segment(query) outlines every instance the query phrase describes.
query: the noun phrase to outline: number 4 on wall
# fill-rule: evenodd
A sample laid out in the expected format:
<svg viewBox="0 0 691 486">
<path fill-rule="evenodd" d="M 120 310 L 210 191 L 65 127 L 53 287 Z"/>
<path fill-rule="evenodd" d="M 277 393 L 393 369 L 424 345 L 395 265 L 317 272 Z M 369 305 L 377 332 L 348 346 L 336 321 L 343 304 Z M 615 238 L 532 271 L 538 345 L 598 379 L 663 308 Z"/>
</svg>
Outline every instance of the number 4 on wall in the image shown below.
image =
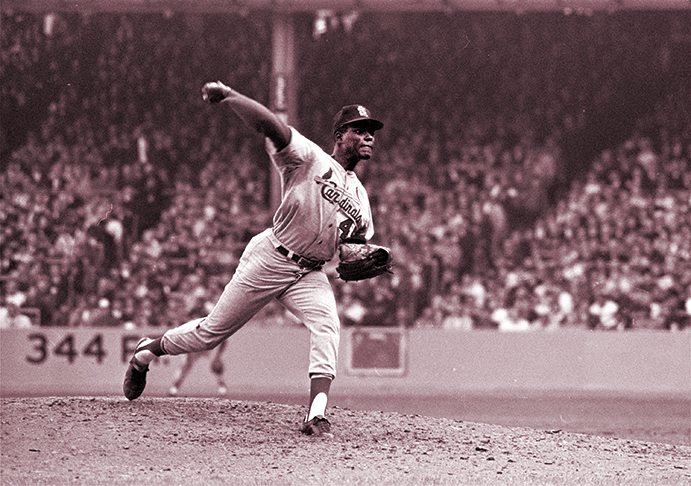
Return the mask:
<svg viewBox="0 0 691 486">
<path fill-rule="evenodd" d="M 98 363 L 101 364 L 106 354 L 103 348 L 103 338 L 101 334 L 97 334 L 85 347 L 82 352 L 82 356 L 91 356 L 96 357 Z"/>
</svg>

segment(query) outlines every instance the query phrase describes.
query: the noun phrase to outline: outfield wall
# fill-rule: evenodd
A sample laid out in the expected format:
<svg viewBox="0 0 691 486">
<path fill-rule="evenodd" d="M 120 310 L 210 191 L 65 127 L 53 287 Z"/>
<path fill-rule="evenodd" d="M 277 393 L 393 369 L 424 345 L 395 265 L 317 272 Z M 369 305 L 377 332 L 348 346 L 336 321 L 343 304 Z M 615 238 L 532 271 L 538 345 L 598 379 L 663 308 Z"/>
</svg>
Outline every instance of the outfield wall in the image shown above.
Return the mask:
<svg viewBox="0 0 691 486">
<path fill-rule="evenodd" d="M 395 330 L 389 334 L 374 328 L 373 334 L 346 328 L 343 332 L 338 378 L 332 389 L 333 395 L 375 396 L 379 395 L 450 396 L 467 393 L 507 391 L 550 392 L 567 391 L 665 395 L 691 398 L 691 333 L 649 332 L 601 332 L 581 330 L 563 330 L 556 332 L 503 333 L 495 331 Z M 0 392 L 1 396 L 34 395 L 121 395 L 121 384 L 129 357 L 140 336 L 138 331 L 88 328 L 38 328 L 31 330 L 0 330 Z M 226 382 L 231 393 L 248 394 L 293 395 L 307 393 L 309 384 L 306 372 L 308 362 L 309 334 L 304 328 L 247 326 L 230 339 L 223 357 Z M 166 395 L 183 357 L 161 357 L 152 365 L 146 395 Z M 183 395 L 215 394 L 215 380 L 209 370 L 210 356 L 200 358 L 181 390 Z"/>
</svg>

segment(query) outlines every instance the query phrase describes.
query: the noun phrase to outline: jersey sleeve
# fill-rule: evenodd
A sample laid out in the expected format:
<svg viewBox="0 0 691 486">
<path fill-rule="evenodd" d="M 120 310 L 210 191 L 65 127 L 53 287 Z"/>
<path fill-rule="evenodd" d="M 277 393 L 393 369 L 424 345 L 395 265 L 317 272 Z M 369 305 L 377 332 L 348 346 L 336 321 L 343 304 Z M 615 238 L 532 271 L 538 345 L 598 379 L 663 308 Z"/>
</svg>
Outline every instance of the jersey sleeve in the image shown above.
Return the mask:
<svg viewBox="0 0 691 486">
<path fill-rule="evenodd" d="M 287 146 L 280 151 L 276 151 L 275 147 L 268 138 L 266 144 L 266 149 L 273 163 L 280 172 L 285 173 L 290 173 L 302 167 L 309 167 L 315 163 L 316 159 L 316 153 L 321 150 L 318 146 L 309 140 L 292 127 L 290 127 L 291 133 L 291 141 Z"/>
</svg>

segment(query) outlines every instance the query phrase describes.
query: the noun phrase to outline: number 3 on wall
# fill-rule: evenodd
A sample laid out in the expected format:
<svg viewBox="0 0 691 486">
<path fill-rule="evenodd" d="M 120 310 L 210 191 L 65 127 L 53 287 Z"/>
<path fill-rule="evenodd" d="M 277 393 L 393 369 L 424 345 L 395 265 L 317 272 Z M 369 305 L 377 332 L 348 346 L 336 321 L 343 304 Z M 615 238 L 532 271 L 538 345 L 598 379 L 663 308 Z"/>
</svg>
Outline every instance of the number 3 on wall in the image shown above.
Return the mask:
<svg viewBox="0 0 691 486">
<path fill-rule="evenodd" d="M 49 355 L 48 340 L 44 334 L 40 333 L 32 333 L 27 337 L 33 344 L 33 354 L 26 356 L 26 360 L 30 363 L 35 364 L 40 364 L 46 361 Z M 57 356 L 66 357 L 69 363 L 73 364 L 78 355 L 76 349 L 75 338 L 74 334 L 67 334 L 53 349 L 53 354 Z M 103 347 L 103 338 L 102 334 L 96 334 L 82 350 L 82 356 L 91 357 L 95 357 L 98 363 L 102 363 L 103 359 L 107 354 Z"/>
</svg>

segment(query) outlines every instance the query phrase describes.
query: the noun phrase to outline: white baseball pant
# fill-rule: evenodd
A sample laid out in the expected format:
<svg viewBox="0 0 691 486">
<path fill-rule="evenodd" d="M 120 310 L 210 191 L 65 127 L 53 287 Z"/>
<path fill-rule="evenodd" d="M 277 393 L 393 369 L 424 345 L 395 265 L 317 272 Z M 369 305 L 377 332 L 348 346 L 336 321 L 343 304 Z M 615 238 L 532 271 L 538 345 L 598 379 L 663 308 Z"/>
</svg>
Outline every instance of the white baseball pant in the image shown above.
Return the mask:
<svg viewBox="0 0 691 486">
<path fill-rule="evenodd" d="M 340 324 L 333 290 L 323 269 L 311 270 L 304 269 L 278 252 L 269 238 L 270 228 L 252 238 L 241 257 L 237 270 L 208 317 L 193 320 L 166 332 L 163 337 L 162 346 L 167 354 L 176 355 L 212 349 L 236 332 L 260 310 L 275 298 L 298 318 L 311 331 L 308 373 L 324 373 L 336 376 L 337 359 L 340 336 Z"/>
</svg>

